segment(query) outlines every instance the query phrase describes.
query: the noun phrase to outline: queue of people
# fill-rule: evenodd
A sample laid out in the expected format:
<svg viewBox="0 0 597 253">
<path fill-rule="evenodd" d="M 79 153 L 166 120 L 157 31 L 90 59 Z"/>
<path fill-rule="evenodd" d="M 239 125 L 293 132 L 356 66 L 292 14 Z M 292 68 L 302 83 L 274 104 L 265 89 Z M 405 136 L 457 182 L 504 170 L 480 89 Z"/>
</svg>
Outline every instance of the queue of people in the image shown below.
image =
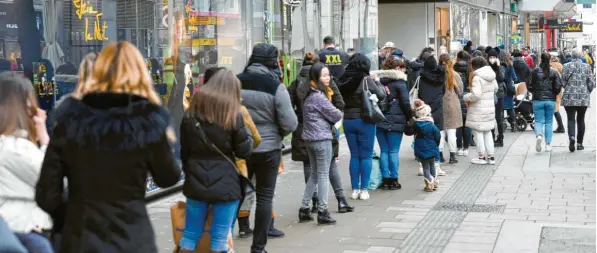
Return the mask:
<svg viewBox="0 0 597 253">
<path fill-rule="evenodd" d="M 474 50 L 470 44 L 453 59 L 446 52 L 436 56 L 433 48 L 424 48 L 417 59 L 408 61 L 392 42 L 385 43 L 381 71 L 372 71 L 371 59 L 363 53 L 346 54 L 335 48 L 333 38 L 326 36 L 321 54 L 307 53 L 297 79 L 288 87 L 282 83 L 278 48 L 265 42 L 255 45 L 244 71 L 237 75 L 225 68 L 207 69 L 203 83 L 197 86 L 178 129 L 173 129 L 170 115 L 155 92 L 141 53 L 131 44 L 123 42 L 107 45 L 98 56 L 90 56 L 81 64 L 78 87 L 73 94 L 64 98 L 53 113 L 51 129 L 47 129 L 45 112 L 38 108 L 32 85 L 27 79 L 10 73 L 0 73 L 0 206 L 0 235 L 15 252 L 158 252 L 145 203 L 145 179 L 149 173 L 160 188 L 177 184 L 184 173 L 185 227 L 175 252 L 194 252 L 206 230 L 210 233 L 209 252 L 229 252 L 231 236 L 237 217 L 241 236 L 252 237 L 251 253 L 265 253 L 268 239 L 284 236 L 283 232 L 275 228 L 273 202 L 278 175 L 282 172 L 282 140 L 292 133 L 292 159 L 303 163 L 305 187 L 301 201 L 297 201 L 299 222 L 316 221 L 319 226 L 337 224 L 329 209 L 329 180 L 337 200 L 339 214 L 355 211 L 345 198 L 337 160 L 340 148 L 338 122 L 342 123 L 350 154 L 349 170 L 353 200 L 368 200 L 376 139 L 380 147 L 381 190 L 400 190 L 400 148 L 405 136 L 413 136 L 414 155 L 418 162 L 424 191 L 431 192 L 441 189 L 438 177 L 446 174 L 441 165 L 445 161 L 443 149 L 447 142 L 449 153 L 448 164 L 460 163 L 456 156 L 467 156 L 469 147 L 475 145 L 477 153 L 470 163 L 484 165 L 496 164 L 496 149 L 504 146 L 504 110 L 513 129 L 517 118 L 513 110 L 517 83 L 524 83 L 532 98 L 537 151 L 551 151 L 553 120 L 559 95 L 568 117 L 567 127 L 571 152 L 584 149 L 585 116 L 595 82 L 589 65 L 581 61 L 582 53 L 573 51 L 572 60 L 559 68 L 549 53 L 541 54 L 536 67 L 530 66 L 519 50 L 509 53 L 498 48 L 480 47 Z M 254 229 L 249 229 L 250 210 L 256 201 Z M 175 159 L 173 149 L 174 142 L 180 143 L 180 165 Z"/>
</svg>

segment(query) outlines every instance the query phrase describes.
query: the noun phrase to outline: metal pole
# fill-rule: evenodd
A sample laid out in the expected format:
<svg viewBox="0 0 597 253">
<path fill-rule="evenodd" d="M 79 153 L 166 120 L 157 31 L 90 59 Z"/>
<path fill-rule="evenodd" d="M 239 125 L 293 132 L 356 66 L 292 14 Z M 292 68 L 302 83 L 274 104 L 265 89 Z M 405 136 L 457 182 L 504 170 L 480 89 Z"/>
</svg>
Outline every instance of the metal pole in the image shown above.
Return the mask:
<svg viewBox="0 0 597 253">
<path fill-rule="evenodd" d="M 138 0 L 135 0 L 135 23 L 136 21 L 135 28 L 136 29 L 135 31 L 136 37 L 135 35 L 136 47 L 139 48 L 139 21 L 138 4 Z"/>
</svg>

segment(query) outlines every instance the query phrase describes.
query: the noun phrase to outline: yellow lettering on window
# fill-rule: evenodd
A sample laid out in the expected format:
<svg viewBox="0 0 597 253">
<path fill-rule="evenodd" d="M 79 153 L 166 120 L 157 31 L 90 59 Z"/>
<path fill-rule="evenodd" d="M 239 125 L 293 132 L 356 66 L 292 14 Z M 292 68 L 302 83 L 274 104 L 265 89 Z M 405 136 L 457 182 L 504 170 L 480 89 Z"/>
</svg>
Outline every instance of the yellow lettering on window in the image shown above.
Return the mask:
<svg viewBox="0 0 597 253">
<path fill-rule="evenodd" d="M 223 65 L 231 65 L 232 63 L 232 56 L 223 56 L 222 58 L 221 56 L 220 64 Z"/>
<path fill-rule="evenodd" d="M 102 40 L 108 40 L 108 37 L 106 35 L 106 31 L 108 27 L 106 20 L 102 23 L 100 18 L 104 14 L 95 10 L 89 1 L 79 0 L 73 0 L 73 4 L 75 7 L 75 13 L 79 20 L 85 18 L 85 22 L 84 35 L 85 41 Z M 95 15 L 95 19 L 92 32 L 89 31 L 89 18 L 84 16 L 88 14 L 92 14 Z"/>
</svg>

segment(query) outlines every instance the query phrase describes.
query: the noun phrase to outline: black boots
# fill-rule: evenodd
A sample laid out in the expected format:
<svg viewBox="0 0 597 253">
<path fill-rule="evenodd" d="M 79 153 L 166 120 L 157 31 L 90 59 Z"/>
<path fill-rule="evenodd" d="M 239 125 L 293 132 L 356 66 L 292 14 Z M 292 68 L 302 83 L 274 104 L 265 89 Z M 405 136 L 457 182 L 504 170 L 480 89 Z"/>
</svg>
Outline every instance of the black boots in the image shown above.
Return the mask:
<svg viewBox="0 0 597 253">
<path fill-rule="evenodd" d="M 392 190 L 396 190 L 401 189 L 401 185 L 399 183 L 397 178 L 389 178 L 389 189 Z"/>
<path fill-rule="evenodd" d="M 349 205 L 346 200 L 345 197 L 337 197 L 338 205 L 338 212 L 341 213 L 352 212 L 354 211 L 354 207 Z"/>
<path fill-rule="evenodd" d="M 584 149 L 584 147 L 582 143 L 578 143 L 577 146 L 576 150 L 577 149 L 579 151 L 585 150 Z"/>
<path fill-rule="evenodd" d="M 503 147 L 504 145 L 503 140 L 504 136 L 502 135 L 498 135 L 494 145 L 496 147 Z"/>
<path fill-rule="evenodd" d="M 317 219 L 318 225 L 334 225 L 336 224 L 336 220 L 332 219 L 332 218 L 329 213 L 328 210 L 323 210 L 325 211 L 320 211 L 319 210 Z"/>
<path fill-rule="evenodd" d="M 556 133 L 565 133 L 565 131 L 564 127 L 560 126 L 559 125 L 557 129 L 552 132 Z"/>
<path fill-rule="evenodd" d="M 268 237 L 273 239 L 285 237 L 285 233 L 284 232 L 279 230 L 276 227 L 275 229 L 274 223 L 275 219 L 273 217 L 270 224 L 270 227 L 268 233 Z"/>
<path fill-rule="evenodd" d="M 310 212 L 313 213 L 317 213 L 318 209 L 317 208 L 318 204 L 318 200 L 317 197 L 313 197 L 312 200 L 312 207 Z"/>
<path fill-rule="evenodd" d="M 299 215 L 298 213 L 299 219 L 299 223 L 307 222 L 312 221 L 314 220 L 312 216 L 309 208 L 300 208 L 299 211 Z"/>
<path fill-rule="evenodd" d="M 558 112 L 557 112 L 553 115 L 555 116 L 558 127 L 557 128 L 554 132 L 555 133 L 565 133 L 565 128 L 564 130 L 561 114 Z"/>
<path fill-rule="evenodd" d="M 440 163 L 445 163 L 445 158 L 444 160 L 443 152 L 440 152 Z"/>
<path fill-rule="evenodd" d="M 576 148 L 575 145 L 575 141 L 572 137 L 569 141 L 569 150 L 570 152 L 574 152 Z"/>
<path fill-rule="evenodd" d="M 250 227 L 250 222 L 249 218 L 251 217 L 240 217 L 238 218 L 239 232 L 239 237 L 242 238 L 246 238 L 252 236 L 253 232 L 253 231 Z"/>
<path fill-rule="evenodd" d="M 458 163 L 458 160 L 456 158 L 456 153 L 454 152 L 450 152 L 450 155 L 449 164 L 454 164 Z"/>
<path fill-rule="evenodd" d="M 390 178 L 384 178 L 386 177 L 382 178 L 382 182 L 378 189 L 386 190 L 389 189 L 390 185 Z"/>
</svg>

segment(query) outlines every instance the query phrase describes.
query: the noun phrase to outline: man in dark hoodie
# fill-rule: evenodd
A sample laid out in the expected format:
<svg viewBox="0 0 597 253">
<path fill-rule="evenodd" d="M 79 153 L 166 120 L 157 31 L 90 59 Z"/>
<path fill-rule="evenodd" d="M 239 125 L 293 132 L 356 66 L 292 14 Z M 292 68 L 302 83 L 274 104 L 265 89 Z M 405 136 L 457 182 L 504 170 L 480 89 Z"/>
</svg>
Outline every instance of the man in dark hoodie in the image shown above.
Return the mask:
<svg viewBox="0 0 597 253">
<path fill-rule="evenodd" d="M 419 91 L 419 98 L 431 107 L 434 123 L 440 131 L 444 130 L 443 109 L 443 97 L 445 90 L 446 73 L 443 67 L 439 66 L 435 58 L 436 57 L 426 57 L 422 71 L 420 72 Z M 445 175 L 445 172 L 441 170 L 439 163 L 444 159 L 440 152 L 436 160 L 436 168 L 437 174 L 441 176 Z"/>
<path fill-rule="evenodd" d="M 246 106 L 262 138 L 261 144 L 254 150 L 252 155 L 247 160 L 247 166 L 250 177 L 256 176 L 256 195 L 257 199 L 253 242 L 251 248 L 251 253 L 266 253 L 265 249 L 268 234 L 272 220 L 272 204 L 281 157 L 282 141 L 285 136 L 293 132 L 296 128 L 298 123 L 285 85 L 281 83 L 282 73 L 280 69 L 278 57 L 278 50 L 275 46 L 265 43 L 255 45 L 244 72 L 237 76 L 241 82 L 242 88 L 243 105 Z"/>
<path fill-rule="evenodd" d="M 512 52 L 513 60 L 513 65 L 516 75 L 518 78 L 519 82 L 524 82 L 527 86 L 530 82 L 531 73 L 531 69 L 529 66 L 526 62 L 521 51 L 516 49 Z"/>
<path fill-rule="evenodd" d="M 325 64 L 325 65 L 329 70 L 332 77 L 337 80 L 343 75 L 345 66 L 347 65 L 349 57 L 346 53 L 341 51 L 336 48 L 334 38 L 330 36 L 326 36 L 323 41 L 324 49 L 319 52 L 319 57 L 321 62 Z"/>
</svg>

